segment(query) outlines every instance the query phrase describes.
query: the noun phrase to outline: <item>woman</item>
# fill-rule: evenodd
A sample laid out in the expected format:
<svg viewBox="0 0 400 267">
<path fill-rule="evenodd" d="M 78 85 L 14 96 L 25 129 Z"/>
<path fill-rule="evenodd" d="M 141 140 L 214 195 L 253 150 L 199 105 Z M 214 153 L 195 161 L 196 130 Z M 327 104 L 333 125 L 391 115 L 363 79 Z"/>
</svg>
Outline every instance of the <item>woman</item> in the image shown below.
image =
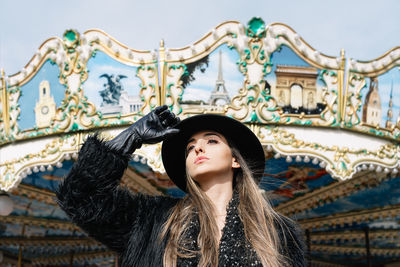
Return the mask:
<svg viewBox="0 0 400 267">
<path fill-rule="evenodd" d="M 97 136 L 89 137 L 81 149 L 78 160 L 74 165 L 57 193 L 60 205 L 76 224 L 120 255 L 121 266 L 305 266 L 301 240 L 294 224 L 288 219 L 275 213 L 259 192 L 257 184 L 261 178 L 265 162 L 262 146 L 255 135 L 243 124 L 227 117 L 216 115 L 199 115 L 181 121 L 164 106 L 157 108 L 110 141 L 101 141 Z M 161 196 L 153 197 L 140 194 L 133 194 L 119 186 L 119 181 L 128 163 L 131 154 L 144 143 L 155 143 L 163 141 L 162 152 L 163 163 L 167 173 L 179 188 L 188 193 L 186 197 L 179 199 Z"/>
</svg>

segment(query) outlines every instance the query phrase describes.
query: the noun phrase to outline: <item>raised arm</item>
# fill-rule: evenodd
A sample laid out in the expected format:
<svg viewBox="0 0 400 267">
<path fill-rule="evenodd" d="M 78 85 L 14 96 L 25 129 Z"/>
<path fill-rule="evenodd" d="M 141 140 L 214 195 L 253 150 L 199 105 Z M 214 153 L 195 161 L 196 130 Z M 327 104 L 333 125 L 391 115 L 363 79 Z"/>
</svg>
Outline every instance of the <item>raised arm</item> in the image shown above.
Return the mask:
<svg viewBox="0 0 400 267">
<path fill-rule="evenodd" d="M 120 253 L 126 248 L 130 231 L 139 217 L 147 212 L 159 199 L 139 194 L 134 194 L 119 186 L 120 180 L 127 166 L 131 154 L 144 143 L 156 143 L 177 132 L 173 127 L 180 120 L 164 106 L 157 108 L 124 131 L 115 138 L 109 141 L 102 141 L 96 135 L 88 138 L 80 150 L 78 159 L 65 179 L 56 192 L 60 206 L 74 222 L 91 236 L 105 244 L 110 248 Z"/>
</svg>

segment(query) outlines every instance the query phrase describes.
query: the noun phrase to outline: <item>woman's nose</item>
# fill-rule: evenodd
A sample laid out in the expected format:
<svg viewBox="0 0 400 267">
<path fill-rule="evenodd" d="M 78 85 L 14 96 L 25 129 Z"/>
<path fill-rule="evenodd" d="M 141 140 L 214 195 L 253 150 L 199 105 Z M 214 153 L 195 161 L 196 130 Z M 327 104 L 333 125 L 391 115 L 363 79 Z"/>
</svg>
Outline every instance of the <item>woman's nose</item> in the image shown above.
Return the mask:
<svg viewBox="0 0 400 267">
<path fill-rule="evenodd" d="M 194 148 L 194 149 L 196 153 L 197 154 L 201 152 L 204 152 L 204 146 L 203 142 L 199 141 L 200 142 L 197 142 Z"/>
</svg>

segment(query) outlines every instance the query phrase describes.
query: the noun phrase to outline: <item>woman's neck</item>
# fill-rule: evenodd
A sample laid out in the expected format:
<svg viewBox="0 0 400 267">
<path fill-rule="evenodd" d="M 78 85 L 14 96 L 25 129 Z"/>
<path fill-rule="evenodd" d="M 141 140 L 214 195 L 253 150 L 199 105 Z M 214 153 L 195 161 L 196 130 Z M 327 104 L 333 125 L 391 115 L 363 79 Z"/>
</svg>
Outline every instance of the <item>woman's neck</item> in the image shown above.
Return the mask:
<svg viewBox="0 0 400 267">
<path fill-rule="evenodd" d="M 216 183 L 206 186 L 202 186 L 202 188 L 207 196 L 209 197 L 213 204 L 215 208 L 215 215 L 225 215 L 227 206 L 232 197 L 233 191 L 232 186 L 232 180 L 227 180 L 227 181 Z"/>
</svg>

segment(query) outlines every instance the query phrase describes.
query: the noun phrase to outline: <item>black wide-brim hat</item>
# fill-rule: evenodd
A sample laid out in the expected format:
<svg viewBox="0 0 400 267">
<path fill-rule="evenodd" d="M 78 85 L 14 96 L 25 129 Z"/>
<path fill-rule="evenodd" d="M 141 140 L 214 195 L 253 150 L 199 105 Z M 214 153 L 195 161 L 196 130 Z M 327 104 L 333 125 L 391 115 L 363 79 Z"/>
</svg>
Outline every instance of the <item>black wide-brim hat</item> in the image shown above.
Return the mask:
<svg viewBox="0 0 400 267">
<path fill-rule="evenodd" d="M 190 117 L 181 121 L 175 128 L 180 129 L 179 133 L 165 140 L 162 145 L 162 159 L 165 170 L 171 180 L 181 189 L 186 192 L 186 166 L 185 168 L 186 157 L 185 153 L 187 142 L 192 135 L 198 132 L 208 130 L 214 131 L 223 135 L 228 141 L 232 145 L 237 148 L 249 167 L 253 174 L 254 178 L 258 184 L 262 177 L 265 166 L 265 157 L 262 145 L 257 137 L 247 126 L 236 120 L 226 116 L 211 114 L 204 114 Z"/>
</svg>

